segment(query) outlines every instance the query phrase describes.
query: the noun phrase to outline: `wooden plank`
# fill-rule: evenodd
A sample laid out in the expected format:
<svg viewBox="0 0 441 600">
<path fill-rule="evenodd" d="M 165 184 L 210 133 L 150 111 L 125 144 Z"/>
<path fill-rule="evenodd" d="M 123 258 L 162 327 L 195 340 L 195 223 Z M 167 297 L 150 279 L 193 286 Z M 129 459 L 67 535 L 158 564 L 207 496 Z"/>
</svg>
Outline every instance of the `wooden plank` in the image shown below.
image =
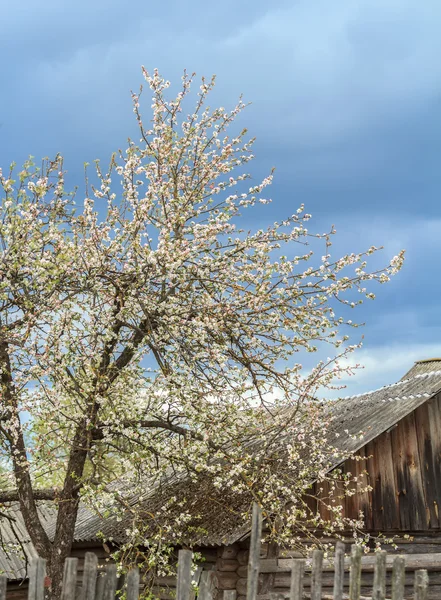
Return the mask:
<svg viewBox="0 0 441 600">
<path fill-rule="evenodd" d="M 419 457 L 420 461 L 423 485 L 424 499 L 426 514 L 426 528 L 438 528 L 438 516 L 435 508 L 436 504 L 436 478 L 433 451 L 432 433 L 431 429 L 428 403 L 425 403 L 415 410 L 415 421 L 418 444 Z"/>
<path fill-rule="evenodd" d="M 435 483 L 435 492 L 434 511 L 438 519 L 438 527 L 441 527 L 441 477 L 437 476 L 437 474 L 441 473 L 441 395 L 439 394 L 434 398 L 427 402 L 430 431 L 434 469 L 436 475 L 434 483 Z"/>
<path fill-rule="evenodd" d="M 342 600 L 343 596 L 344 582 L 344 572 L 345 550 L 345 544 L 339 541 L 336 545 L 335 549 L 334 562 L 334 583 L 333 592 L 334 600 Z"/>
<path fill-rule="evenodd" d="M 392 450 L 392 436 L 391 432 L 385 432 L 373 441 L 373 451 L 377 468 L 377 480 L 375 483 L 375 492 L 372 496 L 375 503 L 376 519 L 375 528 L 380 531 L 389 531 L 395 529 L 399 529 L 400 525 L 395 464 L 395 457 Z"/>
<path fill-rule="evenodd" d="M 64 570 L 62 587 L 61 600 L 75 600 L 76 594 L 77 573 L 78 563 L 78 558 L 66 558 L 64 565 Z"/>
<path fill-rule="evenodd" d="M 367 472 L 368 466 L 368 453 L 369 449 L 365 445 L 357 454 L 360 458 L 360 460 L 356 461 L 355 470 L 358 485 L 357 490 L 357 495 L 359 511 L 363 512 L 364 518 L 365 529 L 372 529 L 372 492 L 367 489 L 369 486 L 369 476 Z"/>
<path fill-rule="evenodd" d="M 132 568 L 127 575 L 126 598 L 126 600 L 138 600 L 139 595 L 140 579 L 140 574 L 138 568 Z"/>
<path fill-rule="evenodd" d="M 95 597 L 97 574 L 98 558 L 96 554 L 89 552 L 85 554 L 83 573 L 81 600 L 94 600 Z"/>
<path fill-rule="evenodd" d="M 427 600 L 428 594 L 429 581 L 428 574 L 426 570 L 419 570 L 415 572 L 414 598 L 414 600 Z"/>
<path fill-rule="evenodd" d="M 290 573 L 276 575 L 275 584 L 271 591 L 278 591 L 283 589 L 288 593 L 290 589 L 291 579 Z M 334 573 L 324 571 L 322 575 L 322 591 L 326 588 L 333 590 L 334 577 Z M 374 573 L 372 572 L 362 572 L 361 577 L 361 587 L 369 586 L 373 587 Z M 413 586 L 414 580 L 414 571 L 409 571 L 405 573 L 405 585 L 409 586 Z M 441 584 L 441 573 L 437 572 L 436 574 L 431 573 L 430 582 L 434 584 Z M 346 594 L 349 589 L 350 573 L 347 571 L 344 578 L 344 588 Z M 311 587 L 311 580 L 310 576 L 304 576 L 304 589 L 307 590 Z M 386 585 L 387 589 L 392 587 L 392 570 L 387 574 Z M 243 595 L 241 590 L 245 590 L 246 580 L 238 580 L 242 582 L 237 588 L 238 594 Z"/>
<path fill-rule="evenodd" d="M 384 510 L 382 488 L 382 475 L 380 469 L 380 456 L 377 451 L 378 440 L 373 440 L 367 444 L 367 451 L 371 457 L 368 460 L 369 482 L 372 488 L 371 497 L 372 505 L 371 509 L 372 521 L 371 526 L 373 530 L 381 531 L 385 528 L 383 522 Z"/>
<path fill-rule="evenodd" d="M 409 503 L 412 508 L 410 521 L 412 530 L 422 530 L 427 529 L 427 521 L 422 474 L 422 466 L 420 460 L 417 433 L 416 428 L 415 411 L 402 420 L 404 430 L 404 434 L 407 444 L 407 460 L 410 483 L 409 490 Z"/>
<path fill-rule="evenodd" d="M 46 564 L 46 560 L 39 557 L 32 560 L 30 564 L 28 595 L 28 600 L 44 600 L 45 592 Z"/>
<path fill-rule="evenodd" d="M 2 574 L 1 576 L 0 574 L 0 600 L 6 600 L 7 580 L 7 576 Z"/>
<path fill-rule="evenodd" d="M 247 592 L 247 600 L 256 600 L 258 592 L 259 573 L 260 561 L 260 550 L 262 531 L 262 511 L 260 507 L 257 503 L 253 503 L 252 518 L 249 554 Z"/>
<path fill-rule="evenodd" d="M 259 565 L 259 572 L 262 573 L 268 573 L 277 572 L 280 559 L 261 559 Z M 292 569 L 290 565 L 289 570 Z M 248 572 L 248 566 L 247 568 L 247 574 Z M 292 559 L 287 559 L 290 560 L 294 560 Z"/>
<path fill-rule="evenodd" d="M 441 552 L 434 554 L 410 554 L 404 556 L 406 569 L 413 570 L 424 568 L 430 570 L 441 571 Z M 363 555 L 361 561 L 362 571 L 373 572 L 375 567 L 377 552 L 369 555 Z M 278 562 L 277 572 L 287 572 L 291 571 L 293 562 L 299 559 L 284 559 L 280 558 Z M 323 563 L 323 571 L 334 571 L 334 566 L 333 561 L 326 559 Z M 393 565 L 394 555 L 387 555 L 386 562 L 386 570 L 392 570 Z M 350 560 L 345 557 L 345 567 L 347 570 L 350 566 Z M 261 560 L 261 572 L 265 572 L 265 560 Z M 306 572 L 312 569 L 306 565 Z"/>
<path fill-rule="evenodd" d="M 104 594 L 105 579 L 106 577 L 105 573 L 102 572 L 98 574 L 97 579 L 95 593 L 95 600 L 103 600 Z"/>
<path fill-rule="evenodd" d="M 200 582 L 198 597 L 198 600 L 213 600 L 216 588 L 215 573 L 212 571 L 203 571 L 201 575 Z"/>
<path fill-rule="evenodd" d="M 290 587 L 290 595 L 289 593 L 290 600 L 302 600 L 303 596 L 303 584 L 305 565 L 305 560 L 297 560 L 292 564 Z"/>
<path fill-rule="evenodd" d="M 350 577 L 349 594 L 350 600 L 360 600 L 361 578 L 361 564 L 362 550 L 361 546 L 354 544 L 351 549 L 351 558 Z"/>
<path fill-rule="evenodd" d="M 386 586 L 386 559 L 387 555 L 386 551 L 377 551 L 375 559 L 376 557 L 374 576 L 372 599 L 375 600 L 385 600 Z"/>
<path fill-rule="evenodd" d="M 177 585 L 176 596 L 176 600 L 190 600 L 192 584 L 191 583 L 191 574 L 192 560 L 193 556 L 191 550 L 179 550 L 178 557 Z"/>
<path fill-rule="evenodd" d="M 425 518 L 425 510 L 417 441 L 414 414 L 412 413 L 401 420 L 392 431 L 392 438 L 393 453 L 396 459 L 395 463 L 399 498 L 400 525 L 402 530 L 420 530 L 424 528 Z"/>
<path fill-rule="evenodd" d="M 104 586 L 103 593 L 103 600 L 114 600 L 116 591 L 117 583 L 117 566 L 114 564 L 108 564 L 105 568 Z"/>
<path fill-rule="evenodd" d="M 326 480 L 317 482 L 318 488 L 318 508 L 322 519 L 328 522 L 331 521 L 332 514 L 328 506 L 330 502 L 329 493 L 329 482 Z"/>
<path fill-rule="evenodd" d="M 357 453 L 355 458 L 346 460 L 343 469 L 346 474 L 351 473 L 351 478 L 348 490 L 352 492 L 351 495 L 347 495 L 344 499 L 344 516 L 353 519 L 359 519 L 360 510 L 364 515 L 366 528 L 370 529 L 371 517 L 371 499 L 369 491 L 363 491 L 367 486 L 367 478 L 366 471 L 367 467 L 366 452 L 366 448 L 362 447 Z"/>
<path fill-rule="evenodd" d="M 404 596 L 405 578 L 405 562 L 403 556 L 397 556 L 394 560 L 393 566 L 392 579 L 392 600 L 403 600 Z"/>
<path fill-rule="evenodd" d="M 312 557 L 311 578 L 311 600 L 321 600 L 322 576 L 323 551 L 317 549 L 313 551 Z"/>
</svg>

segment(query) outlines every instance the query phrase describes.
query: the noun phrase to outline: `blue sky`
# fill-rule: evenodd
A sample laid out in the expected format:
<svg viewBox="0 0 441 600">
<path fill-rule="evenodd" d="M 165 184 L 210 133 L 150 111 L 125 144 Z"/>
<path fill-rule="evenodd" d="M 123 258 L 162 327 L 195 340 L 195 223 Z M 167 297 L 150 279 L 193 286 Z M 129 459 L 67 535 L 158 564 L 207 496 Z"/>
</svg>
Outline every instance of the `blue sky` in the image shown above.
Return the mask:
<svg viewBox="0 0 441 600">
<path fill-rule="evenodd" d="M 0 0 L 1 15 L 0 52 L 0 165 L 5 167 L 13 160 L 21 163 L 30 153 L 37 158 L 62 152 L 70 185 L 82 184 L 82 164 L 95 158 L 107 159 L 135 131 L 129 91 L 142 83 L 140 64 L 151 70 L 157 66 L 166 78 L 178 82 L 184 68 L 208 76 L 218 74 L 214 103 L 232 107 L 240 93 L 253 104 L 240 119 L 257 138 L 255 173 L 265 177 L 272 166 L 277 168 L 271 210 L 260 217 L 264 220 L 282 218 L 304 202 L 319 231 L 334 223 L 339 233 L 338 250 L 359 251 L 372 245 L 385 245 L 385 258 L 406 247 L 408 257 L 403 271 L 390 285 L 379 288 L 377 302 L 366 305 L 358 317 L 366 322 L 364 348 L 357 357 L 367 366 L 350 384 L 349 391 L 367 390 L 397 380 L 416 359 L 441 355 L 440 282 L 441 212 L 439 207 L 441 131 L 441 5 L 438 1 L 382 0 L 303 0 L 295 1 L 225 0 L 221 3 L 194 0 L 153 3 L 143 0 L 44 1 L 23 0 L 13 3 Z"/>
</svg>

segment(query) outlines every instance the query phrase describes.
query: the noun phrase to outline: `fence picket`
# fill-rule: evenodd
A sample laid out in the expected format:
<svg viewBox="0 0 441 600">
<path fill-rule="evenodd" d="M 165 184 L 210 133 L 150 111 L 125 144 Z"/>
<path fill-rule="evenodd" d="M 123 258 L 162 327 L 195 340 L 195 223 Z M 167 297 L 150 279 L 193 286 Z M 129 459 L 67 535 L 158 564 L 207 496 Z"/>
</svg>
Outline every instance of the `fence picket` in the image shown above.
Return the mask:
<svg viewBox="0 0 441 600">
<path fill-rule="evenodd" d="M 116 591 L 117 583 L 117 566 L 114 564 L 108 564 L 105 569 L 105 573 L 103 595 L 103 600 L 114 600 Z"/>
<path fill-rule="evenodd" d="M 96 583 L 95 594 L 95 600 L 103 600 L 104 594 L 104 588 L 106 576 L 107 575 L 103 572 L 102 572 L 98 574 Z"/>
<path fill-rule="evenodd" d="M 191 590 L 191 576 L 192 556 L 192 552 L 188 550 L 180 550 L 178 554 L 178 562 L 177 585 L 177 591 L 176 600 L 190 600 Z"/>
<path fill-rule="evenodd" d="M 374 600 L 385 600 L 386 588 L 386 565 L 387 551 L 382 550 L 375 553 L 376 561 L 374 573 L 373 591 L 372 598 Z"/>
<path fill-rule="evenodd" d="M 397 556 L 394 560 L 393 566 L 392 577 L 392 594 L 391 596 L 392 600 L 403 600 L 404 596 L 405 578 L 405 559 L 401 556 Z"/>
<path fill-rule="evenodd" d="M 262 511 L 260 507 L 257 503 L 253 503 L 252 520 L 249 555 L 248 569 L 247 592 L 246 596 L 247 600 L 256 600 L 258 592 L 260 558 L 260 551 L 262 531 Z"/>
<path fill-rule="evenodd" d="M 98 560 L 97 555 L 91 552 L 87 552 L 85 555 L 83 575 L 81 595 L 81 600 L 95 600 L 95 596 L 97 577 L 97 570 Z"/>
<path fill-rule="evenodd" d="M 98 558 L 92 553 L 86 553 L 80 594 L 77 593 L 77 580 L 78 558 L 69 558 L 65 560 L 61 600 L 113 600 L 124 590 L 126 600 L 139 600 L 140 592 L 140 573 L 138 568 L 133 569 L 123 578 L 117 579 L 117 565 L 108 563 L 104 573 L 98 571 Z M 324 553 L 317 549 L 313 551 L 308 583 L 310 600 L 322 600 L 322 588 L 324 584 L 326 589 L 333 583 L 333 600 L 342 600 L 348 597 L 344 593 L 345 569 L 345 545 L 338 541 L 335 548 L 334 567 L 334 577 L 328 575 L 330 564 L 325 565 L 326 574 L 323 580 L 323 563 Z M 247 594 L 251 594 L 251 600 L 258 600 L 259 565 L 262 519 L 262 514 L 258 506 L 253 511 L 253 536 L 248 567 Z M 176 600 L 192 600 L 194 593 L 192 585 L 192 568 L 193 553 L 188 550 L 180 550 L 178 558 L 178 570 L 176 594 Z M 28 600 L 45 600 L 46 574 L 46 560 L 38 558 L 31 562 L 29 574 Z M 349 583 L 349 600 L 368 600 L 365 596 L 361 597 L 362 547 L 354 544 L 351 548 Z M 375 565 L 372 595 L 372 600 L 386 600 L 386 565 L 390 567 L 386 551 L 377 551 L 375 555 Z M 391 583 L 391 600 L 404 600 L 406 585 L 406 556 L 394 556 Z M 302 600 L 304 592 L 305 559 L 295 559 L 292 563 L 289 596 L 289 600 Z M 213 600 L 217 572 L 201 570 L 198 600 Z M 429 588 L 429 577 L 426 569 L 419 569 L 414 572 L 414 600 L 428 600 Z M 286 592 L 282 593 L 285 583 L 284 568 L 278 569 L 276 563 L 274 573 L 281 572 L 282 576 L 274 591 L 270 588 L 267 592 L 259 592 L 268 600 L 285 600 L 287 596 Z M 0 600 L 7 600 L 8 577 L 0 575 Z M 237 589 L 223 590 L 223 600 L 237 600 Z M 332 599 L 326 590 L 323 598 Z M 407 569 L 412 570 L 415 564 L 411 563 Z M 365 580 L 363 586 L 368 585 Z"/>
<path fill-rule="evenodd" d="M 290 586 L 290 600 L 302 600 L 303 596 L 303 592 L 304 582 L 303 582 L 305 566 L 305 561 L 301 559 L 294 561 L 292 566 Z"/>
<path fill-rule="evenodd" d="M 61 598 L 63 600 L 75 600 L 76 594 L 77 571 L 78 567 L 78 558 L 66 558 L 64 565 L 64 569 L 62 589 Z"/>
<path fill-rule="evenodd" d="M 46 574 L 46 560 L 39 557 L 32 560 L 30 566 L 29 580 L 28 595 L 28 600 L 44 600 L 45 590 L 44 590 Z"/>
<path fill-rule="evenodd" d="M 349 592 L 349 596 L 350 600 L 359 600 L 361 591 L 361 564 L 362 550 L 361 546 L 353 544 L 351 548 L 351 560 L 350 573 Z"/>
<path fill-rule="evenodd" d="M 126 580 L 127 584 L 126 591 L 126 600 L 138 600 L 139 594 L 140 574 L 138 568 L 133 568 L 128 572 Z"/>
<path fill-rule="evenodd" d="M 344 582 L 344 569 L 345 547 L 344 543 L 338 541 L 336 545 L 335 551 L 334 562 L 334 577 L 333 596 L 334 600 L 343 600 Z"/>
<path fill-rule="evenodd" d="M 0 600 L 6 600 L 7 580 L 7 576 L 5 575 L 0 575 Z"/>
<path fill-rule="evenodd" d="M 427 600 L 428 596 L 428 575 L 427 570 L 423 569 L 415 571 L 414 590 L 414 600 Z"/>
<path fill-rule="evenodd" d="M 198 600 L 213 600 L 213 593 L 215 589 L 215 575 L 213 571 L 202 571 L 201 575 L 198 596 Z"/>
<path fill-rule="evenodd" d="M 311 600 L 321 600 L 322 582 L 323 551 L 317 549 L 313 551 L 312 558 L 311 585 Z"/>
</svg>

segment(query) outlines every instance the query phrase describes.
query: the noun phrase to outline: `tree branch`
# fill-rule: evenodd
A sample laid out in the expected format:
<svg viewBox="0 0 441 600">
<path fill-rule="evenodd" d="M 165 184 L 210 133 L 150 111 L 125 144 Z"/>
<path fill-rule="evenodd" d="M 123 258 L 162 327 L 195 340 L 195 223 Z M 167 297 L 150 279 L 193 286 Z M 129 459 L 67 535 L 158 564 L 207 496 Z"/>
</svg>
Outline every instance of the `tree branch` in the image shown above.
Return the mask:
<svg viewBox="0 0 441 600">
<path fill-rule="evenodd" d="M 125 428 L 133 428 L 144 429 L 153 428 L 162 429 L 187 437 L 198 440 L 203 441 L 203 436 L 199 433 L 195 432 L 188 428 L 170 423 L 170 422 L 159 419 L 157 420 L 126 420 L 119 423 Z M 104 435 L 103 434 L 102 429 L 107 427 L 112 430 L 112 425 L 108 425 L 104 423 L 98 423 L 93 432 L 93 436 L 94 440 L 103 439 Z"/>
<path fill-rule="evenodd" d="M 42 500 L 54 500 L 57 496 L 56 490 L 49 488 L 41 489 L 33 490 L 33 497 L 35 501 Z M 4 503 L 15 502 L 19 501 L 19 490 L 6 490 L 4 491 L 0 491 L 0 504 Z"/>
</svg>

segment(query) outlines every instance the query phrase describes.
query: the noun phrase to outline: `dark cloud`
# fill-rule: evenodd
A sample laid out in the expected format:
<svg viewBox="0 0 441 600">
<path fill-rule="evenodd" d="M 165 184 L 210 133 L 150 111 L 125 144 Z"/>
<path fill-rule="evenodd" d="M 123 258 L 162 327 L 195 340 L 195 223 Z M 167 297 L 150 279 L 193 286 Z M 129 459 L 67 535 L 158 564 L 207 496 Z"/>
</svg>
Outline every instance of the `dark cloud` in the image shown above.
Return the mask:
<svg viewBox="0 0 441 600">
<path fill-rule="evenodd" d="M 63 152 L 72 185 L 82 183 L 82 164 L 97 157 L 105 159 L 135 131 L 129 91 L 141 83 L 140 65 L 159 68 L 171 81 L 178 81 L 183 69 L 209 75 L 217 73 L 219 82 L 212 102 L 232 106 L 241 92 L 253 103 L 241 120 L 258 139 L 253 175 L 263 178 L 272 166 L 277 166 L 271 211 L 259 210 L 251 222 L 283 217 L 303 202 L 315 216 L 319 230 L 334 222 L 341 234 L 336 249 L 343 251 L 384 243 L 390 255 L 403 246 L 408 248 L 408 260 L 402 275 L 379 291 L 379 300 L 365 308 L 367 342 L 378 351 L 399 342 L 421 348 L 438 336 L 438 259 L 441 128 L 441 4 L 433 0 L 418 4 L 413 0 L 301 0 L 295 1 L 229 0 L 219 3 L 174 0 L 162 5 L 138 0 L 129 3 L 113 0 L 63 2 L 25 0 L 3 6 L 0 42 L 1 92 L 0 97 L 0 163 L 3 167 L 12 160 L 22 161 L 29 153 L 38 157 Z M 146 93 L 145 111 L 150 109 Z"/>
</svg>

